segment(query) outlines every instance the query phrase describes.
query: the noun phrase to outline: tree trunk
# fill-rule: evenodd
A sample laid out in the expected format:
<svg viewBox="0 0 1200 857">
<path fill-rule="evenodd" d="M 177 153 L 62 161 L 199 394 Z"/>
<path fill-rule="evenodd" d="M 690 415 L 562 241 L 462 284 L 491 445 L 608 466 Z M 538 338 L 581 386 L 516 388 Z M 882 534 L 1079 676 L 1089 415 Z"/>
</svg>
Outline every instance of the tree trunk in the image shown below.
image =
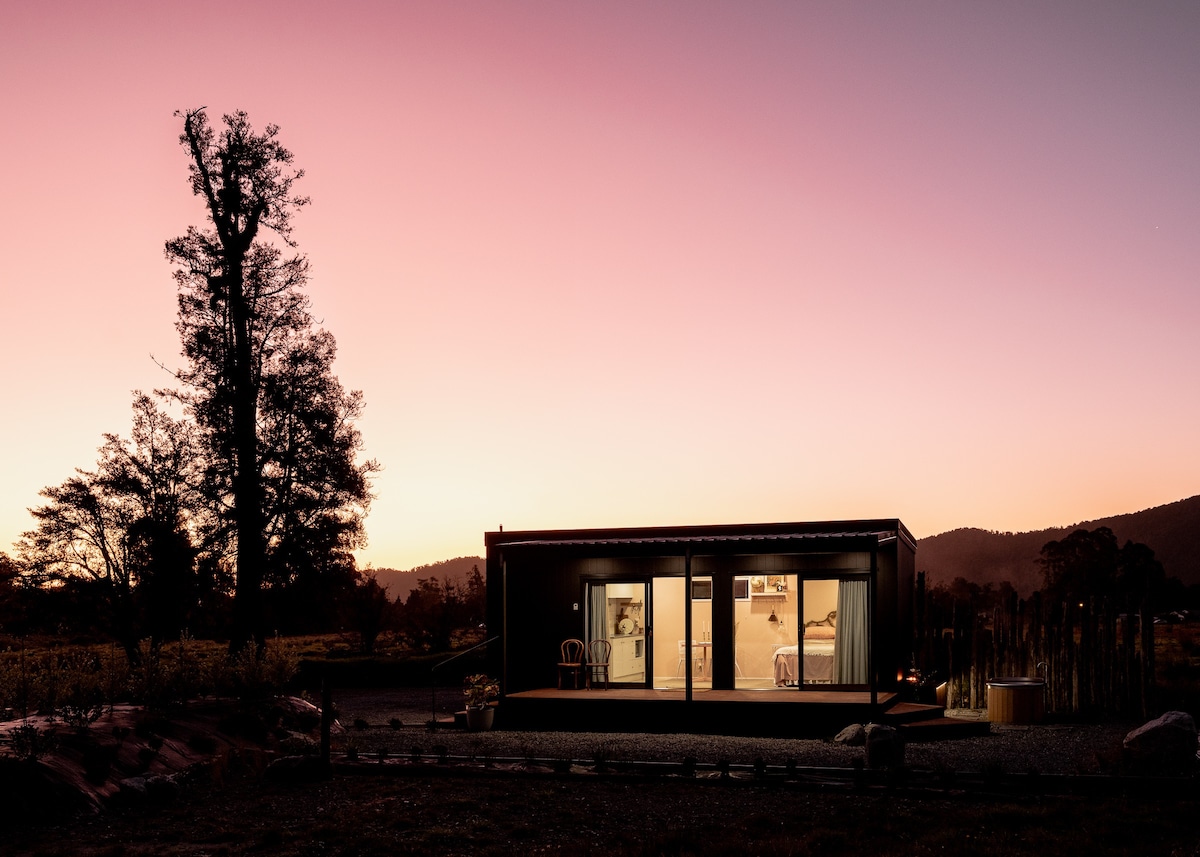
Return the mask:
<svg viewBox="0 0 1200 857">
<path fill-rule="evenodd" d="M 236 653 L 252 641 L 259 651 L 265 642 L 263 623 L 262 599 L 265 559 L 265 547 L 263 535 L 262 488 L 259 474 L 257 420 L 258 391 L 255 383 L 251 337 L 252 318 L 244 293 L 244 271 L 240 257 L 229 266 L 229 305 L 235 340 L 232 374 L 235 472 L 233 486 L 237 532 L 237 573 L 233 611 L 233 631 L 230 642 L 231 651 Z"/>
</svg>

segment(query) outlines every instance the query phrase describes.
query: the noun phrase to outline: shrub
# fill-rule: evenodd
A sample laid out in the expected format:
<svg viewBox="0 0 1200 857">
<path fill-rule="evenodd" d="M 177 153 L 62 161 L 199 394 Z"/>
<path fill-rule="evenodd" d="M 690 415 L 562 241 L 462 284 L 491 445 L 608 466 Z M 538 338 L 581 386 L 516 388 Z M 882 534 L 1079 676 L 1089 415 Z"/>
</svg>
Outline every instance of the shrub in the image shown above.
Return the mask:
<svg viewBox="0 0 1200 857">
<path fill-rule="evenodd" d="M 72 651 L 60 660 L 61 690 L 62 698 L 58 713 L 68 725 L 82 729 L 99 719 L 105 708 L 104 693 L 101 684 L 101 663 L 99 657 L 87 655 L 84 651 Z"/>
<path fill-rule="evenodd" d="M 52 727 L 41 729 L 35 724 L 26 721 L 11 731 L 10 738 L 13 752 L 19 759 L 34 762 L 57 747 L 57 741 L 56 730 Z"/>
</svg>

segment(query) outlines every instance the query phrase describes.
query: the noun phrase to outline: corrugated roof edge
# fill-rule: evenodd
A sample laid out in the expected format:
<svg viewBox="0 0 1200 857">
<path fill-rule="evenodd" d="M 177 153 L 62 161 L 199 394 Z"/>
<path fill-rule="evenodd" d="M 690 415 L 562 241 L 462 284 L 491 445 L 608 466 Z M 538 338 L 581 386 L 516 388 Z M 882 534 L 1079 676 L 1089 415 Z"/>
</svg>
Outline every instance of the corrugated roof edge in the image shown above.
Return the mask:
<svg viewBox="0 0 1200 857">
<path fill-rule="evenodd" d="M 774 524 L 718 525 L 698 526 L 519 531 L 493 531 L 484 533 L 486 546 L 575 546 L 616 544 L 683 544 L 722 543 L 740 541 L 779 541 L 866 537 L 875 537 L 881 546 L 894 539 L 901 539 L 915 552 L 917 542 L 898 519 Z"/>
</svg>

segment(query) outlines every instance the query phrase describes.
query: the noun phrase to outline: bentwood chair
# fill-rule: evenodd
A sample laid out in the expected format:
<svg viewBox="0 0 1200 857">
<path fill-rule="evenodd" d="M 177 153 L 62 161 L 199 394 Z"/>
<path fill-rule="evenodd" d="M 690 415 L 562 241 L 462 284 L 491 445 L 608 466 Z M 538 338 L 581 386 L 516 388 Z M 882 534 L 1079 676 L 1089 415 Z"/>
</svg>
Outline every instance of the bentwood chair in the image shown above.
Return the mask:
<svg viewBox="0 0 1200 857">
<path fill-rule="evenodd" d="M 585 685 L 590 689 L 593 681 L 598 681 L 602 674 L 605 690 L 609 689 L 610 673 L 610 665 L 612 645 L 607 639 L 594 639 L 589 642 L 587 648 L 586 678 Z"/>
<path fill-rule="evenodd" d="M 558 688 L 562 690 L 564 674 L 570 674 L 573 689 L 579 689 L 580 680 L 584 675 L 584 665 L 585 647 L 583 641 L 572 638 L 563 641 L 560 648 L 560 660 L 558 664 Z"/>
</svg>

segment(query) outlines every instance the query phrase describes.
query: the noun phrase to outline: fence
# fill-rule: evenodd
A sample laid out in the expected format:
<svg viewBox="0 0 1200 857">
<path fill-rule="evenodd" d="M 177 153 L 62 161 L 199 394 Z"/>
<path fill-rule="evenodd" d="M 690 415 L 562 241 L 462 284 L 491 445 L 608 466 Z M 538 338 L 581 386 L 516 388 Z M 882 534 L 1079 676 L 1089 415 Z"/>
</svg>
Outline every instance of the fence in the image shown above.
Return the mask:
<svg viewBox="0 0 1200 857">
<path fill-rule="evenodd" d="M 947 681 L 946 707 L 951 708 L 981 708 L 986 706 L 986 682 L 993 677 L 1043 675 L 1047 681 L 1046 711 L 1053 714 L 1090 716 L 1107 715 L 1145 717 L 1151 712 L 1154 681 L 1153 618 L 1145 606 L 1136 614 L 1119 614 L 1111 602 L 1092 600 L 1074 603 L 1049 602 L 1039 593 L 1024 601 L 1013 595 L 1003 604 L 987 610 L 969 602 L 958 602 L 949 607 L 933 608 L 926 592 L 923 572 L 917 579 L 915 630 L 917 663 L 925 673 L 935 672 L 938 681 Z"/>
</svg>

